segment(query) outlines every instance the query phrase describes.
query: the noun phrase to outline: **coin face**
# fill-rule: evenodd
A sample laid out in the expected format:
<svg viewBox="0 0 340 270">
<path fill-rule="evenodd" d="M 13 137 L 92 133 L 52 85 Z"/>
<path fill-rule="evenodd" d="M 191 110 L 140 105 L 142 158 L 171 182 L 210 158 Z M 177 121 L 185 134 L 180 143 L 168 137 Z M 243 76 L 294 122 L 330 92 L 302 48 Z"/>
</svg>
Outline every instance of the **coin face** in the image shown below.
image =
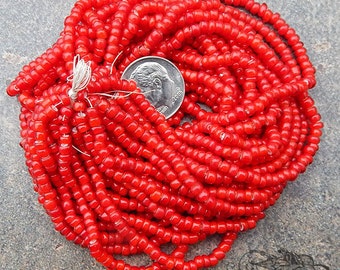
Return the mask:
<svg viewBox="0 0 340 270">
<path fill-rule="evenodd" d="M 155 56 L 146 56 L 138 59 L 131 63 L 124 71 L 122 75 L 122 79 L 130 80 L 134 80 L 145 96 L 154 107 L 167 118 L 169 118 L 176 113 L 183 101 L 185 93 L 185 87 L 184 80 L 178 68 L 173 63 L 166 59 Z"/>
</svg>

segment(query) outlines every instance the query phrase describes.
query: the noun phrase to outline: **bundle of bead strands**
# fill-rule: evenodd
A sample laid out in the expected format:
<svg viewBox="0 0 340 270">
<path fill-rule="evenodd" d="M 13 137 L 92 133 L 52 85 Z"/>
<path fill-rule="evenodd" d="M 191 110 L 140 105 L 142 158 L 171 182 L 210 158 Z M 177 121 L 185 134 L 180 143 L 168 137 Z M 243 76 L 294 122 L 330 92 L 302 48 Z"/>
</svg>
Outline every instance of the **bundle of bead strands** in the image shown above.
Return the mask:
<svg viewBox="0 0 340 270">
<path fill-rule="evenodd" d="M 55 225 L 56 229 L 69 240 L 89 249 L 92 256 L 108 269 L 196 269 L 217 265 L 225 256 L 239 232 L 254 228 L 268 207 L 274 204 L 288 182 L 296 179 L 312 161 L 318 146 L 322 125 L 320 117 L 308 92 L 315 84 L 314 69 L 298 36 L 277 13 L 270 11 L 265 4 L 242 0 L 216 1 L 212 0 L 196 1 L 79 0 L 65 20 L 65 26 L 58 41 L 42 55 L 24 67 L 7 89 L 8 95 L 17 96 L 22 106 L 20 117 L 22 139 L 21 143 L 39 200 Z M 185 81 L 185 98 L 178 112 L 167 121 L 146 99 L 134 83 L 120 79 L 123 71 L 133 60 L 150 55 L 166 58 L 179 68 Z M 221 241 L 210 254 L 198 254 L 193 258 L 188 258 L 187 253 L 191 246 L 215 234 L 221 235 Z M 151 263 L 145 266 L 132 266 L 115 255 L 126 256 L 143 253 L 149 256 Z M 165 244 L 174 247 L 170 253 L 163 252 Z"/>
</svg>

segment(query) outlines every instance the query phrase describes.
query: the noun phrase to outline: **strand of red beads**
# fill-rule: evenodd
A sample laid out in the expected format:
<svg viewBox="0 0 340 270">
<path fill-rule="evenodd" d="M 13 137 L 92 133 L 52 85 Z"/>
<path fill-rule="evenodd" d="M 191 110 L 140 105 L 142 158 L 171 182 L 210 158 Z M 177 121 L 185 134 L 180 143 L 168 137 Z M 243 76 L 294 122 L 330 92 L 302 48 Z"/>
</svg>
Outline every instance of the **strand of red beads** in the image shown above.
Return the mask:
<svg viewBox="0 0 340 270">
<path fill-rule="evenodd" d="M 9 95 L 18 97 L 21 104 L 21 142 L 39 199 L 58 231 L 69 240 L 88 248 L 95 259 L 109 269 L 196 269 L 213 266 L 225 257 L 238 233 L 254 228 L 257 222 L 264 217 L 264 210 L 276 202 L 288 181 L 295 180 L 312 161 L 320 140 L 322 123 L 308 90 L 315 85 L 314 69 L 298 36 L 278 14 L 251 0 L 202 1 L 146 0 L 78 0 L 65 22 L 65 27 L 58 41 L 42 55 L 24 67 L 7 89 Z M 185 98 L 178 112 L 167 121 L 144 97 L 134 83 L 120 80 L 122 72 L 134 60 L 150 55 L 168 58 L 180 69 L 185 81 Z M 73 100 L 68 94 L 72 86 L 73 60 L 77 56 L 90 64 L 92 75 L 86 89 L 78 92 Z M 221 241 L 211 254 L 187 258 L 189 247 L 215 234 L 221 235 Z M 129 255 L 146 253 L 152 262 L 147 266 L 132 266 L 122 260 L 115 259 L 115 255 Z M 162 250 L 163 245 L 175 246 L 170 255 Z M 102 95 L 120 89 L 115 96 Z"/>
</svg>

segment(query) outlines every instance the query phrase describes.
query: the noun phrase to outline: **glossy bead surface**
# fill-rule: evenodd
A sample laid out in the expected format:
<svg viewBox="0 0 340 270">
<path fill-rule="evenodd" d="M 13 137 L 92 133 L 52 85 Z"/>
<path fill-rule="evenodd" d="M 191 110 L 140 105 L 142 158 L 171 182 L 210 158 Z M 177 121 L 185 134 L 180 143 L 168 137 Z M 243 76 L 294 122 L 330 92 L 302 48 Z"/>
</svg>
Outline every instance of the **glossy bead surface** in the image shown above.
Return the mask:
<svg viewBox="0 0 340 270">
<path fill-rule="evenodd" d="M 239 232 L 253 229 L 264 216 L 264 211 L 276 202 L 288 182 L 296 179 L 314 159 L 322 133 L 321 117 L 307 91 L 315 85 L 315 70 L 297 33 L 277 13 L 273 13 L 266 5 L 244 0 L 170 1 L 140 1 L 78 0 L 64 23 L 64 28 L 58 41 L 42 55 L 24 67 L 7 89 L 8 95 L 17 96 L 22 108 L 20 116 L 21 144 L 38 198 L 57 230 L 69 240 L 89 249 L 92 256 L 107 269 L 200 269 L 214 266 L 226 256 Z M 148 54 L 167 58 L 177 66 L 185 81 L 185 98 L 177 113 L 168 120 L 153 107 L 133 81 L 121 80 L 121 74 L 132 61 Z M 194 258 L 188 259 L 189 248 L 215 234 L 222 236 L 210 254 L 194 254 Z M 77 63 L 84 60 L 91 72 L 84 87 L 77 88 L 74 81 Z M 121 257 L 144 253 L 150 258 L 150 264 L 144 267 L 128 265 Z M 175 247 L 169 254 L 163 251 L 164 244 Z"/>
</svg>

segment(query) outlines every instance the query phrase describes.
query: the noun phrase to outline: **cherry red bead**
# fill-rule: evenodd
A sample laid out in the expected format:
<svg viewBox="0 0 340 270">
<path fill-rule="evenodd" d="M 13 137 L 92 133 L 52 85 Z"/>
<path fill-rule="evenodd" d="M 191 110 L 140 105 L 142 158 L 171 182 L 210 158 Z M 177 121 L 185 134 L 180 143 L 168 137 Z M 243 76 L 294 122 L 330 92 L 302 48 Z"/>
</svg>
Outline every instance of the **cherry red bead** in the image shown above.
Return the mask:
<svg viewBox="0 0 340 270">
<path fill-rule="evenodd" d="M 315 70 L 298 35 L 277 13 L 273 13 L 266 5 L 244 0 L 208 1 L 140 1 L 78 0 L 67 19 L 59 40 L 42 55 L 24 67 L 7 89 L 8 95 L 17 95 L 22 108 L 20 116 L 21 142 L 38 199 L 55 224 L 55 228 L 69 240 L 88 248 L 95 259 L 109 269 L 199 269 L 216 265 L 230 249 L 237 233 L 254 228 L 258 220 L 264 217 L 264 210 L 274 204 L 288 182 L 297 178 L 313 160 L 322 134 L 321 117 L 307 91 L 315 85 Z M 133 60 L 146 55 L 156 55 L 169 59 L 178 67 L 185 81 L 185 97 L 177 113 L 168 120 L 151 105 L 134 81 L 121 80 L 121 74 Z M 188 248 L 214 234 L 221 234 L 221 241 L 210 254 L 196 254 L 192 260 L 187 258 Z M 88 83 L 79 90 L 73 81 L 75 64 L 84 59 L 91 72 Z M 128 256 L 139 253 L 147 254 L 153 262 L 145 267 L 130 266 L 114 255 Z M 165 253 L 162 247 L 167 243 L 175 246 L 173 252 Z"/>
</svg>

